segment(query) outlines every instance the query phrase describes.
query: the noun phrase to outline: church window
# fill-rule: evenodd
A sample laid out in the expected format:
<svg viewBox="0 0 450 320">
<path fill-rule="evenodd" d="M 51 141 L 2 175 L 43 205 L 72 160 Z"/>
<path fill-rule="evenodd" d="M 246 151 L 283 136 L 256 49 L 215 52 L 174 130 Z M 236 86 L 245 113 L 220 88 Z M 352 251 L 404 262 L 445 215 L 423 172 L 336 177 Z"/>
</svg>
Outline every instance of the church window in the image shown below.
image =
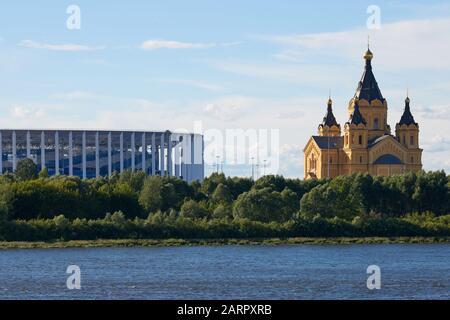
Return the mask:
<svg viewBox="0 0 450 320">
<path fill-rule="evenodd" d="M 362 135 L 359 135 L 359 144 L 362 145 Z"/>
<path fill-rule="evenodd" d="M 360 157 L 360 163 L 364 162 L 363 161 L 363 157 L 361 155 Z"/>
<path fill-rule="evenodd" d="M 414 145 L 414 137 L 412 134 L 410 137 L 410 145 Z"/>
<path fill-rule="evenodd" d="M 403 137 L 403 144 L 406 144 L 406 138 L 404 134 Z"/>
<path fill-rule="evenodd" d="M 310 165 L 310 170 L 315 170 L 316 168 L 316 160 L 314 154 L 311 154 Z"/>
<path fill-rule="evenodd" d="M 374 121 L 374 129 L 379 129 L 379 122 L 378 118 L 375 118 Z"/>
<path fill-rule="evenodd" d="M 411 157 L 411 163 L 414 163 L 414 157 Z"/>
</svg>

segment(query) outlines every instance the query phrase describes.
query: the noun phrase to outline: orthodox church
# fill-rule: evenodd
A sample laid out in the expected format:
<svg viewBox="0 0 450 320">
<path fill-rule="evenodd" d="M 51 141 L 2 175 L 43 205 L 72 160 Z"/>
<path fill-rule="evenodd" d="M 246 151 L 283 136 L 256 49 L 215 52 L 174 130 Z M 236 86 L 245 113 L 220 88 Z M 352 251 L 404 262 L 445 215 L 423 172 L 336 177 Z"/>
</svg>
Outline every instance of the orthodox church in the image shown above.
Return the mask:
<svg viewBox="0 0 450 320">
<path fill-rule="evenodd" d="M 318 179 L 361 172 L 373 175 L 391 175 L 398 174 L 408 171 L 417 171 L 422 169 L 421 155 L 423 150 L 419 148 L 419 126 L 411 113 L 409 96 L 406 97 L 403 115 L 395 127 L 395 135 L 391 133 L 391 128 L 388 124 L 387 119 L 388 105 L 380 90 L 372 70 L 372 63 L 373 55 L 369 48 L 364 55 L 365 63 L 365 69 L 354 96 L 349 102 L 348 108 L 349 118 L 342 128 L 333 114 L 331 96 L 328 101 L 326 114 L 318 128 L 318 135 L 311 136 L 304 149 L 304 173 L 305 179 Z"/>
</svg>

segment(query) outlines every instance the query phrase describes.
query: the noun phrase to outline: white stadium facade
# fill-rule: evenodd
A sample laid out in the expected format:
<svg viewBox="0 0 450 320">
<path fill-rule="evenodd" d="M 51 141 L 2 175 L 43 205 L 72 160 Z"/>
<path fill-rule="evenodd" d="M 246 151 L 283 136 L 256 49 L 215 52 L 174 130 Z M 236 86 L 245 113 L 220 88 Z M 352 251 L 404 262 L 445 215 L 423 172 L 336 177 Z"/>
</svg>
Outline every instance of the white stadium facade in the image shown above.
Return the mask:
<svg viewBox="0 0 450 320">
<path fill-rule="evenodd" d="M 0 129 L 0 151 L 2 158 L 0 165 L 0 173 L 15 172 L 19 159 L 30 158 L 35 162 L 39 170 L 46 167 L 50 175 L 62 175 L 77 176 L 81 178 L 93 178 L 103 176 L 109 176 L 115 172 L 132 171 L 143 171 L 150 175 L 160 175 L 175 176 L 189 182 L 204 179 L 204 143 L 202 134 L 185 133 L 136 131 L 63 130 L 50 129 L 46 130 L 26 130 Z"/>
</svg>

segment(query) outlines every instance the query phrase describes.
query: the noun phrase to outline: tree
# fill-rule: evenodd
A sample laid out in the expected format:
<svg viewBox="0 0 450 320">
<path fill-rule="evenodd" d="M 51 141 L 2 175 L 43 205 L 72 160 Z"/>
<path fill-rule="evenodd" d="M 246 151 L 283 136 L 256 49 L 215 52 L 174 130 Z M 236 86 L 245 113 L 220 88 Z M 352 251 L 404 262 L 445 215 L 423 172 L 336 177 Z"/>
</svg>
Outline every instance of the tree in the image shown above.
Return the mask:
<svg viewBox="0 0 450 320">
<path fill-rule="evenodd" d="M 181 207 L 181 213 L 180 211 L 181 216 L 188 218 L 196 219 L 200 219 L 207 218 L 209 214 L 208 213 L 200 204 L 193 200 L 189 200 L 185 202 L 184 202 L 182 206 Z"/>
<path fill-rule="evenodd" d="M 286 185 L 286 181 L 284 177 L 280 175 L 265 175 L 257 180 L 254 185 L 255 190 L 256 189 L 261 189 L 270 187 L 271 189 L 275 191 L 280 192 L 284 189 Z"/>
<path fill-rule="evenodd" d="M 164 212 L 170 209 L 174 209 L 179 210 L 184 199 L 189 198 L 193 196 L 193 189 L 184 181 L 178 178 L 170 177 L 151 176 L 146 178 L 139 196 L 139 203 L 148 214 L 160 210 Z"/>
<path fill-rule="evenodd" d="M 270 222 L 274 221 L 279 222 L 284 222 L 292 218 L 292 214 L 287 209 L 283 200 L 281 193 L 272 190 L 272 188 L 265 188 L 261 189 L 255 189 L 240 195 L 234 204 L 233 215 L 236 218 L 244 218 L 256 221 L 266 222 Z"/>
<path fill-rule="evenodd" d="M 7 220 L 8 220 L 8 212 L 9 214 L 8 206 L 2 201 L 0 201 L 0 224 L 1 224 Z"/>
<path fill-rule="evenodd" d="M 342 219 L 352 220 L 355 216 L 364 212 L 364 199 L 361 190 L 353 188 L 356 175 L 350 176 L 340 176 L 331 180 L 325 184 L 317 186 L 303 196 L 301 200 L 301 212 L 307 216 L 314 216 L 319 213 L 321 216 L 331 218 L 336 216 Z"/>
<path fill-rule="evenodd" d="M 201 191 L 207 195 L 211 195 L 216 189 L 217 187 L 220 183 L 225 184 L 227 179 L 223 173 L 214 173 L 208 177 L 203 180 L 201 188 Z"/>
<path fill-rule="evenodd" d="M 39 178 L 40 178 L 44 179 L 49 177 L 49 175 L 47 167 L 43 167 L 41 171 L 39 173 Z"/>
<path fill-rule="evenodd" d="M 132 188 L 129 184 L 119 182 L 115 184 L 109 194 L 109 211 L 114 212 L 118 211 L 125 213 L 127 218 L 142 217 L 147 216 L 142 214 L 142 210 L 139 204 L 138 199 L 138 195 Z"/>
<path fill-rule="evenodd" d="M 162 181 L 160 177 L 156 176 L 150 176 L 145 179 L 142 189 L 139 196 L 139 204 L 143 207 L 146 212 L 151 213 L 155 212 L 161 209 L 162 203 L 161 188 L 162 190 Z"/>
<path fill-rule="evenodd" d="M 232 209 L 229 205 L 219 204 L 215 210 L 214 211 L 212 217 L 215 219 L 224 219 L 232 218 Z"/>
<path fill-rule="evenodd" d="M 232 195 L 228 187 L 225 185 L 221 183 L 216 187 L 216 188 L 212 196 L 212 200 L 216 203 L 229 203 L 233 201 Z"/>
<path fill-rule="evenodd" d="M 34 161 L 28 158 L 18 160 L 17 165 L 16 171 L 15 173 L 18 178 L 23 181 L 36 179 L 37 177 L 37 166 L 34 162 Z"/>
</svg>

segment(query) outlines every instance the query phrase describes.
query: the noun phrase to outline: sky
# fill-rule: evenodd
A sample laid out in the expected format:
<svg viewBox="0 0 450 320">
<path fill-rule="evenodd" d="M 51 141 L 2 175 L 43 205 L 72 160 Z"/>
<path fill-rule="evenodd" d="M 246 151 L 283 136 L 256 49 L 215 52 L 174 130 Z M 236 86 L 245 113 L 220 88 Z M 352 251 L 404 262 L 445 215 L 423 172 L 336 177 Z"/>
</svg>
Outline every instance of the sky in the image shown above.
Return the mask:
<svg viewBox="0 0 450 320">
<path fill-rule="evenodd" d="M 0 6 L 0 128 L 23 128 L 104 129 L 197 131 L 205 133 L 206 147 L 206 175 L 216 168 L 215 161 L 223 162 L 222 169 L 228 175 L 251 175 L 251 163 L 260 163 L 260 175 L 264 156 L 254 157 L 255 151 L 266 147 L 250 143 L 243 149 L 225 138 L 230 130 L 249 130 L 256 133 L 269 132 L 278 160 L 268 171 L 291 177 L 303 177 L 303 148 L 323 118 L 330 92 L 336 118 L 342 126 L 348 120 L 347 105 L 354 93 L 364 68 L 363 54 L 370 36 L 374 72 L 381 90 L 388 103 L 388 123 L 394 128 L 402 113 L 407 90 L 410 96 L 412 112 L 420 126 L 420 145 L 424 149 L 423 162 L 425 170 L 450 169 L 450 58 L 450 2 L 436 1 L 326 1 L 211 0 L 170 1 L 59 1 L 43 0 L 38 3 L 18 0 Z M 245 161 L 236 163 L 229 157 L 230 151 L 246 155 Z M 216 148 L 220 139 L 225 152 Z M 374 5 L 380 10 L 376 13 L 371 9 Z"/>
</svg>

